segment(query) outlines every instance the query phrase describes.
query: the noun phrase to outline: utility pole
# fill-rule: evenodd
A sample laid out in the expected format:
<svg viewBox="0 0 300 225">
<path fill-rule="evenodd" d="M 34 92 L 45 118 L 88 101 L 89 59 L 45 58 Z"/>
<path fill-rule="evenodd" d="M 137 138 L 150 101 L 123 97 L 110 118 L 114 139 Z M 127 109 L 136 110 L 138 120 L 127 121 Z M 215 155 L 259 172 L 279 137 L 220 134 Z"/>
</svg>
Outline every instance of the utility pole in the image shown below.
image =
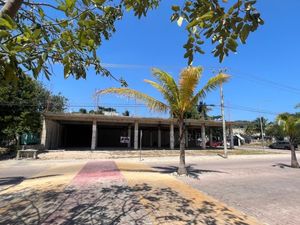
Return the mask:
<svg viewBox="0 0 300 225">
<path fill-rule="evenodd" d="M 220 89 L 221 105 L 221 114 L 222 118 L 223 134 L 223 138 L 224 154 L 224 158 L 227 158 L 228 157 L 227 146 L 226 128 L 226 127 L 224 111 L 224 99 L 222 83 L 220 83 Z"/>
</svg>

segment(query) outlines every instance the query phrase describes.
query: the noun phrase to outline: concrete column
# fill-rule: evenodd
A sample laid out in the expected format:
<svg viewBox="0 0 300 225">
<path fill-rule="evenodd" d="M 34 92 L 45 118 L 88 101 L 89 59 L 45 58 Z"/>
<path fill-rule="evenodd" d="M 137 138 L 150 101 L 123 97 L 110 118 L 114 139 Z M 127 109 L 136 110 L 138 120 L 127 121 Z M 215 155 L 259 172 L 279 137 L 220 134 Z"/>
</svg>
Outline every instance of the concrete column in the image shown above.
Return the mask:
<svg viewBox="0 0 300 225">
<path fill-rule="evenodd" d="M 161 128 L 159 125 L 158 130 L 158 148 L 161 148 Z"/>
<path fill-rule="evenodd" d="M 211 148 L 212 146 L 213 140 L 212 129 L 211 127 L 209 130 L 209 144 Z"/>
<path fill-rule="evenodd" d="M 170 129 L 170 149 L 173 150 L 174 148 L 174 126 L 173 122 L 171 122 Z"/>
<path fill-rule="evenodd" d="M 127 136 L 129 137 L 129 142 L 127 146 L 129 148 L 131 148 L 131 127 L 129 124 L 128 128 L 128 132 Z"/>
<path fill-rule="evenodd" d="M 47 120 L 43 119 L 42 125 L 41 140 L 41 145 L 43 145 L 45 149 L 48 149 L 48 146 L 46 146 L 47 132 L 46 121 Z"/>
<path fill-rule="evenodd" d="M 234 142 L 233 135 L 232 126 L 229 127 L 230 142 L 230 148 L 233 149 L 234 149 Z"/>
<path fill-rule="evenodd" d="M 186 126 L 185 131 L 185 147 L 188 148 L 188 143 L 189 141 L 188 138 L 189 140 L 188 135 L 188 129 Z"/>
<path fill-rule="evenodd" d="M 97 145 L 97 122 L 95 121 L 93 121 L 92 130 L 92 135 L 91 146 L 91 150 L 95 150 Z"/>
<path fill-rule="evenodd" d="M 201 126 L 201 133 L 202 145 L 202 149 L 206 149 L 206 139 L 205 130 L 205 126 L 203 123 Z"/>
<path fill-rule="evenodd" d="M 138 122 L 135 122 L 134 127 L 134 149 L 137 150 L 138 148 L 138 142 L 139 144 L 138 137 Z"/>
<path fill-rule="evenodd" d="M 45 120 L 44 118 L 43 123 L 43 125 L 41 137 L 41 143 L 44 147 L 46 149 L 54 149 L 58 148 L 59 144 L 60 133 L 59 135 L 60 124 L 58 122 L 50 120 Z"/>
</svg>

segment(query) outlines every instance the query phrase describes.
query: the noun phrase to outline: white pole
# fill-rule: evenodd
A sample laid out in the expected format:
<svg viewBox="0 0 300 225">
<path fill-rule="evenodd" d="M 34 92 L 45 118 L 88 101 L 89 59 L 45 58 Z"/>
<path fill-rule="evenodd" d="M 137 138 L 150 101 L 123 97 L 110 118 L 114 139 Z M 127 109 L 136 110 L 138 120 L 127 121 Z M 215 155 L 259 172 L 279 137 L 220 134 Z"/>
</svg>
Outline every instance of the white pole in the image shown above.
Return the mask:
<svg viewBox="0 0 300 225">
<path fill-rule="evenodd" d="M 224 158 L 227 158 L 228 157 L 227 146 L 226 129 L 225 117 L 224 112 L 224 97 L 223 93 L 222 82 L 220 85 L 220 89 L 221 105 L 221 112 L 222 118 L 223 134 L 223 138 L 224 154 Z"/>
</svg>

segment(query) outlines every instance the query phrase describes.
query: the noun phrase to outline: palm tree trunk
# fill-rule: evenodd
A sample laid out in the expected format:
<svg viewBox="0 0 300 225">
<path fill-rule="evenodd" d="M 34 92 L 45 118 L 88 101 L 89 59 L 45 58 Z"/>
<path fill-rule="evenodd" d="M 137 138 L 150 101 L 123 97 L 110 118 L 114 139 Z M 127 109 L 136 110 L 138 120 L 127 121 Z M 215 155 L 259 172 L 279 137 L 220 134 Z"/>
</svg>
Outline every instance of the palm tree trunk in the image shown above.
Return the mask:
<svg viewBox="0 0 300 225">
<path fill-rule="evenodd" d="M 299 164 L 297 160 L 295 149 L 294 144 L 291 143 L 290 146 L 291 144 L 291 167 L 294 168 L 299 168 Z"/>
<path fill-rule="evenodd" d="M 6 14 L 12 18 L 14 18 L 21 6 L 23 2 L 23 0 L 7 0 L 4 5 L 0 11 L 0 18 L 3 17 L 4 14 Z"/>
<path fill-rule="evenodd" d="M 183 118 L 178 120 L 179 129 L 179 133 L 180 149 L 180 159 L 178 171 L 177 171 L 179 175 L 187 174 L 187 170 L 185 164 L 185 127 Z"/>
</svg>

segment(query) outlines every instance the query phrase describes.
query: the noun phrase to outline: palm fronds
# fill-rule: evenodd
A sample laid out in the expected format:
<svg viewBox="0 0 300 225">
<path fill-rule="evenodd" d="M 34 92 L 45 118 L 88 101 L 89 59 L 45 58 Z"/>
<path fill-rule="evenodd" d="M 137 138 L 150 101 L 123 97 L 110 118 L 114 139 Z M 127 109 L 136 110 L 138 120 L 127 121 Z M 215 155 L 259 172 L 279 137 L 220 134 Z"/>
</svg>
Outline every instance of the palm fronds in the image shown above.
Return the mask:
<svg viewBox="0 0 300 225">
<path fill-rule="evenodd" d="M 222 73 L 221 73 L 217 75 L 209 79 L 209 80 L 203 88 L 196 94 L 195 95 L 192 101 L 193 104 L 197 104 L 198 100 L 201 98 L 205 98 L 206 94 L 211 91 L 215 89 L 221 84 L 227 82 L 230 78 L 230 76 L 226 74 Z"/>
<path fill-rule="evenodd" d="M 169 108 L 167 105 L 162 102 L 157 100 L 150 96 L 135 90 L 127 88 L 106 88 L 108 89 L 101 90 L 96 92 L 96 95 L 111 94 L 115 94 L 123 96 L 130 98 L 133 98 L 139 100 L 146 105 L 151 110 L 159 112 L 167 112 Z"/>
<path fill-rule="evenodd" d="M 201 67 L 190 67 L 183 70 L 180 75 L 179 84 L 180 107 L 181 108 L 185 110 L 191 108 L 191 100 L 194 96 L 194 92 L 198 84 L 200 77 L 201 77 L 202 69 Z"/>
</svg>

